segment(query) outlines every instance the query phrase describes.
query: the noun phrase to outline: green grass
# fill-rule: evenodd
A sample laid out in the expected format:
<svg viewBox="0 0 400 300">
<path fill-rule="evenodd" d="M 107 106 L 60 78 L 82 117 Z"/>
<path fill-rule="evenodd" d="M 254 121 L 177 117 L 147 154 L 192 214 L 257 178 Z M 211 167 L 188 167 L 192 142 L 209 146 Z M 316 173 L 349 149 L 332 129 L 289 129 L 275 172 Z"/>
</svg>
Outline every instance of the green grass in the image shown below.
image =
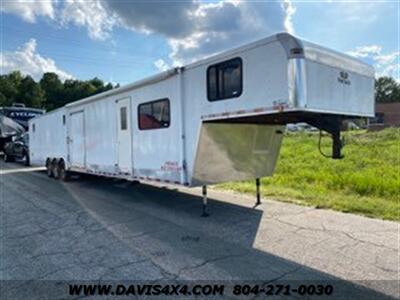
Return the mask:
<svg viewBox="0 0 400 300">
<path fill-rule="evenodd" d="M 341 160 L 335 160 L 323 157 L 318 150 L 318 134 L 312 133 L 304 133 L 288 134 L 284 137 L 281 151 L 274 176 L 262 178 L 262 196 L 278 200 L 313 206 L 319 208 L 326 208 L 373 217 L 399 221 L 400 217 L 400 129 L 386 129 L 379 132 L 358 131 L 345 133 L 346 145 L 343 150 L 345 158 Z M 254 181 L 221 184 L 216 187 L 246 193 L 255 193 L 255 185 Z M 329 137 L 323 137 L 322 149 L 326 154 L 331 152 Z"/>
</svg>

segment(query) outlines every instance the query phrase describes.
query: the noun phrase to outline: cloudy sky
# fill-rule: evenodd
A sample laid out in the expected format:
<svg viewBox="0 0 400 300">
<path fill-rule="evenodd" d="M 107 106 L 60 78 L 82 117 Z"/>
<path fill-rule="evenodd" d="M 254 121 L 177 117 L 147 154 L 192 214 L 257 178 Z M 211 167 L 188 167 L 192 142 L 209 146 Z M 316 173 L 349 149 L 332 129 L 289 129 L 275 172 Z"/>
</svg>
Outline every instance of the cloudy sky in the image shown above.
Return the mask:
<svg viewBox="0 0 400 300">
<path fill-rule="evenodd" d="M 125 84 L 158 72 L 172 66 L 181 64 L 279 32 L 286 31 L 319 44 L 353 55 L 374 65 L 378 75 L 390 75 L 399 80 L 399 23 L 400 5 L 399 0 L 387 1 L 377 1 L 361 0 L 357 1 L 273 0 L 254 0 L 250 1 L 228 0 L 211 1 L 195 0 L 1 0 L 1 45 L 0 64 L 2 74 L 17 69 L 38 79 L 46 71 L 57 72 L 62 79 L 69 78 L 88 79 L 96 76 L 106 81 Z"/>
</svg>

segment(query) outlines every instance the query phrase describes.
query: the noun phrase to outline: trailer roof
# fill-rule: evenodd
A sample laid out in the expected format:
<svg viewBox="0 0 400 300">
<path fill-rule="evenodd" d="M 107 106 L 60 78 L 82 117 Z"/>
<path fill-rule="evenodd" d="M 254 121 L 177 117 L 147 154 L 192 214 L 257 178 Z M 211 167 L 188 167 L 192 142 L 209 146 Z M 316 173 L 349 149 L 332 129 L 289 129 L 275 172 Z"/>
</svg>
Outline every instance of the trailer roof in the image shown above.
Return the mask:
<svg viewBox="0 0 400 300">
<path fill-rule="evenodd" d="M 158 82 L 175 75 L 178 74 L 180 69 L 189 69 L 221 59 L 223 57 L 231 55 L 250 49 L 261 46 L 266 44 L 277 40 L 279 35 L 286 35 L 294 37 L 286 33 L 279 33 L 245 45 L 207 57 L 195 62 L 189 64 L 185 66 L 173 68 L 168 70 L 132 83 L 127 85 L 98 94 L 79 100 L 66 104 L 65 107 L 71 107 L 83 104 L 104 98 L 105 97 L 117 94 L 128 91 L 132 89 L 147 85 Z"/>
<path fill-rule="evenodd" d="M 152 76 L 146 78 L 124 86 L 114 89 L 109 90 L 77 101 L 66 104 L 65 107 L 71 107 L 89 102 L 103 98 L 109 96 L 117 94 L 136 88 L 161 81 L 174 75 L 179 72 L 179 68 L 174 68 Z"/>
<path fill-rule="evenodd" d="M 119 94 L 133 89 L 158 82 L 178 74 L 181 70 L 194 68 L 201 65 L 209 64 L 222 58 L 231 56 L 247 50 L 259 47 L 272 42 L 279 41 L 281 42 L 286 51 L 288 56 L 290 56 L 290 49 L 294 47 L 302 48 L 306 47 L 315 50 L 312 54 L 325 53 L 329 52 L 337 55 L 331 55 L 329 63 L 331 62 L 340 55 L 344 59 L 345 67 L 352 67 L 353 70 L 360 70 L 360 72 L 367 76 L 373 74 L 374 70 L 371 66 L 351 56 L 329 49 L 323 47 L 310 42 L 304 41 L 288 33 L 283 32 L 249 43 L 245 45 L 210 56 L 189 64 L 185 66 L 173 68 L 168 70 L 121 87 L 114 89 L 66 104 L 64 107 L 72 107 L 98 100 L 108 96 Z"/>
</svg>

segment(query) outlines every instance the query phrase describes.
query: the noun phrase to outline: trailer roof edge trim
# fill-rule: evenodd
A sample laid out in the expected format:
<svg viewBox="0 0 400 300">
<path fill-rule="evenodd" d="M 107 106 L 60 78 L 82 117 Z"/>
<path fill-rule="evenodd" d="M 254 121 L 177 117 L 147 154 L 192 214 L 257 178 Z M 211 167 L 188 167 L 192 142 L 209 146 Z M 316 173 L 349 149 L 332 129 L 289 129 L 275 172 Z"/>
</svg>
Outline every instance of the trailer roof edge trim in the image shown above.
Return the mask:
<svg viewBox="0 0 400 300">
<path fill-rule="evenodd" d="M 35 117 L 29 120 L 28 119 L 28 123 L 34 122 L 39 119 L 52 114 L 59 112 L 63 110 L 65 110 L 66 105 L 65 105 L 61 107 L 59 107 L 57 108 L 48 112 L 46 112 L 43 114 Z"/>
<path fill-rule="evenodd" d="M 89 97 L 73 102 L 66 104 L 65 107 L 71 107 L 88 103 L 105 97 L 121 93 L 132 89 L 151 84 L 156 83 L 163 80 L 178 74 L 180 68 L 177 67 L 149 77 L 121 87 L 114 89 L 98 94 Z"/>
</svg>

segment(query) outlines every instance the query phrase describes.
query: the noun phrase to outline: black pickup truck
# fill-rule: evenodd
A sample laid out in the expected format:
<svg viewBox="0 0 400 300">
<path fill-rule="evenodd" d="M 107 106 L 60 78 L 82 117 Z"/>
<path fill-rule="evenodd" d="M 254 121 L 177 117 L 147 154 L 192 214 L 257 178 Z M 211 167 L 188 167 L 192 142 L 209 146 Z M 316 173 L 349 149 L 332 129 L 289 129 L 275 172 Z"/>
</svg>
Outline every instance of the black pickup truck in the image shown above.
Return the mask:
<svg viewBox="0 0 400 300">
<path fill-rule="evenodd" d="M 13 137 L 11 142 L 6 143 L 4 147 L 4 158 L 5 162 L 12 162 L 16 160 L 14 159 L 24 160 L 25 164 L 25 165 L 29 166 L 30 162 L 29 157 L 29 134 L 27 133 L 23 133 L 22 135 L 16 136 Z"/>
</svg>

